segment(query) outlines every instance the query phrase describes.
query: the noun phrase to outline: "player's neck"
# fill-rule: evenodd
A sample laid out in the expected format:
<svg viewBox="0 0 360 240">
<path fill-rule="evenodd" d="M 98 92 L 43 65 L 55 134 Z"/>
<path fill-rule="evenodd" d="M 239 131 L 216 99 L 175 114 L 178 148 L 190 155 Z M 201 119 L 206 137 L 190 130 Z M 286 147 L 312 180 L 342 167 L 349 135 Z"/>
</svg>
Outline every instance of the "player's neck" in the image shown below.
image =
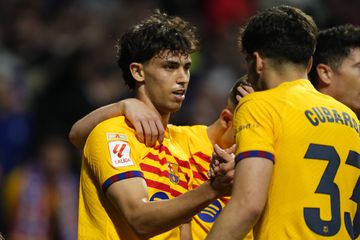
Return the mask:
<svg viewBox="0 0 360 240">
<path fill-rule="evenodd" d="M 305 69 L 297 67 L 296 65 L 286 65 L 276 69 L 269 69 L 268 71 L 264 71 L 263 77 L 266 84 L 267 89 L 270 89 L 276 87 L 282 83 L 287 82 L 288 82 L 300 79 L 307 79 L 307 73 Z"/>
<path fill-rule="evenodd" d="M 220 119 L 217 120 L 209 126 L 207 128 L 207 133 L 208 137 L 212 144 L 212 145 L 216 144 L 221 145 L 219 142 L 219 140 L 224 132 L 224 131 L 221 125 Z"/>
<path fill-rule="evenodd" d="M 144 94 L 140 94 L 138 93 L 136 97 L 138 99 L 147 105 L 149 108 L 158 113 L 161 119 L 162 123 L 165 129 L 169 121 L 171 113 L 169 112 L 159 111 L 150 99 Z"/>
</svg>

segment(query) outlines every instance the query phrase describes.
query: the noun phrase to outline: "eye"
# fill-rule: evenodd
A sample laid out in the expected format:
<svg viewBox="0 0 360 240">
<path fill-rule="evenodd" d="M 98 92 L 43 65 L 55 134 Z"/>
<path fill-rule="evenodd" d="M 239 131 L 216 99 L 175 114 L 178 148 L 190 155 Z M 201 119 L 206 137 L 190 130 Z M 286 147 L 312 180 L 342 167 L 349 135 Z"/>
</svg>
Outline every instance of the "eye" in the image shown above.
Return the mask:
<svg viewBox="0 0 360 240">
<path fill-rule="evenodd" d="M 186 71 L 189 71 L 191 67 L 191 63 L 189 63 L 185 65 L 184 68 Z"/>
<path fill-rule="evenodd" d="M 171 63 L 166 63 L 164 66 L 165 69 L 173 70 L 177 68 L 178 68 L 178 64 L 177 63 L 173 63 L 169 62 Z"/>
</svg>

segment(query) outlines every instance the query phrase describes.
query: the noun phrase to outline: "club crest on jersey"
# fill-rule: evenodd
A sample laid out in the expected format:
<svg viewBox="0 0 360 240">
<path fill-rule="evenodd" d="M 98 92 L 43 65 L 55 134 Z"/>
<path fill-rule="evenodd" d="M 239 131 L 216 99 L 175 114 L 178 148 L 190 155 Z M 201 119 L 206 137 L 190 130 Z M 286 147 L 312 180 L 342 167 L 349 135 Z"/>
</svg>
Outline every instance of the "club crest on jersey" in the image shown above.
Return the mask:
<svg viewBox="0 0 360 240">
<path fill-rule="evenodd" d="M 108 142 L 109 147 L 110 155 L 113 167 L 122 167 L 134 165 L 134 164 L 130 157 L 130 148 L 127 142 L 119 141 Z"/>
<path fill-rule="evenodd" d="M 179 183 L 179 177 L 178 164 L 174 163 L 168 163 L 168 168 L 169 178 L 172 183 L 177 184 Z"/>
</svg>

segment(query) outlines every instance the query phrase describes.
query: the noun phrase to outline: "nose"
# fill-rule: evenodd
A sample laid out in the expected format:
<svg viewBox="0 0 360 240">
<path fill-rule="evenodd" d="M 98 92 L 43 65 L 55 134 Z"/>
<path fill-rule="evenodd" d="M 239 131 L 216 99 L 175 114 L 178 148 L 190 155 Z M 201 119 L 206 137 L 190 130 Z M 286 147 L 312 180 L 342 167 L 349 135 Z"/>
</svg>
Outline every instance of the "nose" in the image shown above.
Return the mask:
<svg viewBox="0 0 360 240">
<path fill-rule="evenodd" d="M 182 84 L 187 84 L 189 81 L 190 77 L 190 73 L 188 69 L 180 68 L 179 67 L 179 72 L 177 78 L 177 83 Z"/>
</svg>

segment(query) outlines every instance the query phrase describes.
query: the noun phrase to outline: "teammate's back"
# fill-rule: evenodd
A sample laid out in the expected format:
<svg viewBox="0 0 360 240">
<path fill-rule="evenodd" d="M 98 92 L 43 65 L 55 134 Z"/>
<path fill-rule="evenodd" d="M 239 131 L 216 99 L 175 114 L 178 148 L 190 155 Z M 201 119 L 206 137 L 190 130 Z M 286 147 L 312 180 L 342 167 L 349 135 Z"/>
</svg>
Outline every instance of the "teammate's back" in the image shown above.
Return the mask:
<svg viewBox="0 0 360 240">
<path fill-rule="evenodd" d="M 253 150 L 263 151 L 275 155 L 273 173 L 268 194 L 268 203 L 265 207 L 262 217 L 257 226 L 260 231 L 255 231 L 256 239 L 318 239 L 331 236 L 340 239 L 354 239 L 359 230 L 354 230 L 355 218 L 359 216 L 356 197 L 360 192 L 360 185 L 357 183 L 360 175 L 359 155 L 360 151 L 360 142 L 358 121 L 355 114 L 346 106 L 332 98 L 316 91 L 308 80 L 303 79 L 284 83 L 273 89 L 247 96 L 241 104 L 246 108 L 251 108 L 255 114 L 259 114 L 258 120 L 262 126 L 268 126 L 267 130 L 262 133 L 264 147 L 253 149 L 252 141 L 240 142 L 238 152 L 245 152 Z M 235 118 L 241 122 L 240 127 L 256 128 L 257 122 L 252 122 L 243 112 L 241 106 Z M 268 145 L 267 135 L 275 137 L 274 146 Z M 248 131 L 241 131 L 244 138 L 249 139 L 246 135 Z M 256 98 L 256 103 L 252 103 L 252 98 Z"/>
</svg>

